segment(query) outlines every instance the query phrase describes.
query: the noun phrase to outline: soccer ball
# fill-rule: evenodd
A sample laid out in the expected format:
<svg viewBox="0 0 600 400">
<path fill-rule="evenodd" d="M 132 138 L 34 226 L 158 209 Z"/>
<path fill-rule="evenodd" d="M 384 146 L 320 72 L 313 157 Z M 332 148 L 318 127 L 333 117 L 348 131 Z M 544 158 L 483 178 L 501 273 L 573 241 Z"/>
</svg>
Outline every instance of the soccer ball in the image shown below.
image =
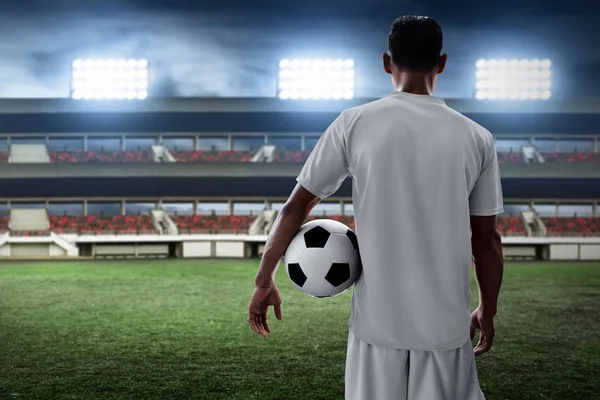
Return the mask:
<svg viewBox="0 0 600 400">
<path fill-rule="evenodd" d="M 339 295 L 350 287 L 358 278 L 363 270 L 358 249 L 358 241 L 355 233 L 345 225 L 337 221 L 325 219 L 319 219 L 304 224 L 289 245 L 284 258 L 285 265 L 288 276 L 295 286 L 308 295 L 321 298 Z"/>
</svg>

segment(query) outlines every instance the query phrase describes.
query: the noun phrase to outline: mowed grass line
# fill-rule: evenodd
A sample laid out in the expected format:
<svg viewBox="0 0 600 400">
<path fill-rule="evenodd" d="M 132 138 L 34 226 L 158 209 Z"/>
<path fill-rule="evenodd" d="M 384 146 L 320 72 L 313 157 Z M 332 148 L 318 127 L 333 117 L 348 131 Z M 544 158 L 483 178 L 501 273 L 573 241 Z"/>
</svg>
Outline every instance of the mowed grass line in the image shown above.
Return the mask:
<svg viewBox="0 0 600 400">
<path fill-rule="evenodd" d="M 343 382 L 350 292 L 332 299 L 313 299 L 295 290 L 281 269 L 277 281 L 282 291 L 284 320 L 279 322 L 270 314 L 273 333 L 268 340 L 262 340 L 247 327 L 246 307 L 251 294 L 257 261 L 169 261 L 142 261 L 3 264 L 0 268 L 0 399 L 241 399 L 343 399 Z M 512 264 L 507 266 L 497 325 L 497 340 L 492 353 L 478 358 L 480 380 L 488 399 L 600 399 L 600 264 L 577 264 Z"/>
</svg>

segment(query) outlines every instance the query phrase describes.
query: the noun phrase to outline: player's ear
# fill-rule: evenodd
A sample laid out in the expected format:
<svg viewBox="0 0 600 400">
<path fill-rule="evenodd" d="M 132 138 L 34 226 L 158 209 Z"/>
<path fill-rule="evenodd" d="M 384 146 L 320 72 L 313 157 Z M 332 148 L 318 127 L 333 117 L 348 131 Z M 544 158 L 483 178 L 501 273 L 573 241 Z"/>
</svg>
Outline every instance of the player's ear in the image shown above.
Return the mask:
<svg viewBox="0 0 600 400">
<path fill-rule="evenodd" d="M 387 53 L 383 53 L 382 57 L 384 70 L 387 74 L 392 74 L 392 70 L 391 65 L 392 61 L 390 55 Z"/>
<path fill-rule="evenodd" d="M 448 57 L 448 55 L 447 54 L 443 54 L 440 56 L 438 69 L 437 73 L 440 74 L 441 74 L 444 72 L 446 65 Z"/>
</svg>

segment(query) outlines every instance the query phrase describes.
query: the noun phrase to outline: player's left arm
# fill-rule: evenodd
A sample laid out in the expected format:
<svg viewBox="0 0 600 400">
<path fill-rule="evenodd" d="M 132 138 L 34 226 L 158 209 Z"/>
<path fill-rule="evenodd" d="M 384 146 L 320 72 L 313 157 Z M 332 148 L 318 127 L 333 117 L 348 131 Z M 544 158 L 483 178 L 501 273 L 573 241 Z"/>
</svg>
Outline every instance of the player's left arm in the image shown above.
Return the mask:
<svg viewBox="0 0 600 400">
<path fill-rule="evenodd" d="M 311 211 L 318 203 L 321 199 L 311 193 L 299 184 L 297 184 L 291 195 L 279 213 L 268 237 L 259 269 L 255 278 L 255 287 L 271 287 L 274 283 L 274 277 L 277 267 L 292 239 L 299 230 Z"/>
<path fill-rule="evenodd" d="M 260 266 L 255 279 L 255 290 L 249 306 L 249 315 L 248 320 L 251 327 L 255 332 L 266 338 L 271 331 L 267 321 L 268 306 L 274 306 L 276 318 L 281 319 L 281 298 L 277 287 L 274 281 L 274 276 L 280 261 L 283 258 L 289 244 L 299 230 L 311 211 L 321 200 L 335 193 L 348 174 L 348 167 L 344 134 L 345 130 L 343 114 L 336 119 L 322 136 L 309 157 L 297 179 L 298 183 L 279 214 L 272 228 L 266 244 Z"/>
</svg>

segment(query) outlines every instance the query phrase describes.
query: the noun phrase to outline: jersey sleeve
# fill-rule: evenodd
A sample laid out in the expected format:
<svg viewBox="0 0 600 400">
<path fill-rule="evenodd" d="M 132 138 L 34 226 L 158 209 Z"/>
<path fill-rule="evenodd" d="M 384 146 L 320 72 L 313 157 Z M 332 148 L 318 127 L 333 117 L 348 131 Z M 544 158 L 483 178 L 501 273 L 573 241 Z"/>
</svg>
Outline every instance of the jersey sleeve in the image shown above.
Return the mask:
<svg viewBox="0 0 600 400">
<path fill-rule="evenodd" d="M 297 179 L 298 183 L 314 195 L 322 199 L 333 195 L 339 188 L 348 175 L 349 171 L 346 148 L 345 126 L 343 114 L 341 114 L 329 127 L 320 138 L 307 160 Z"/>
<path fill-rule="evenodd" d="M 495 144 L 491 135 L 487 143 L 486 142 L 481 172 L 470 194 L 469 199 L 470 215 L 477 216 L 489 216 L 501 214 L 504 210 L 503 205 L 503 198 L 497 154 Z"/>
</svg>

